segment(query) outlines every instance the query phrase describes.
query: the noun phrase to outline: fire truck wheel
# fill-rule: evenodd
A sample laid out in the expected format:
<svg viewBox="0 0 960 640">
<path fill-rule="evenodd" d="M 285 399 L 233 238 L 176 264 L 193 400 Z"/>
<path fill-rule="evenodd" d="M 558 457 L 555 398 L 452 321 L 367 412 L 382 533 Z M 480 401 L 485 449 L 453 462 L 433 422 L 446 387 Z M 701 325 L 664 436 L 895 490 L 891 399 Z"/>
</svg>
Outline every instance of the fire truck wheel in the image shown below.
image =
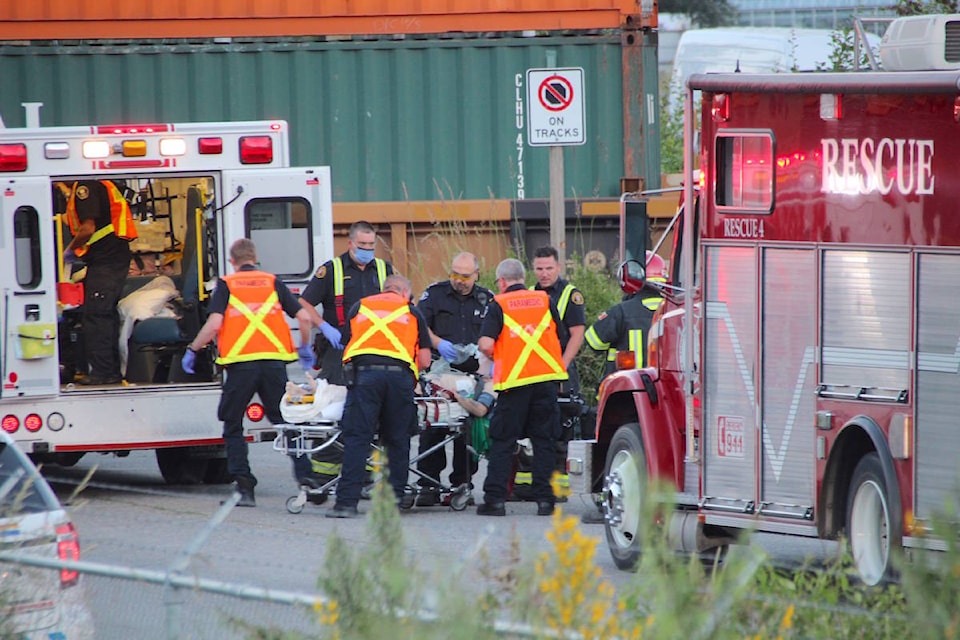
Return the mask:
<svg viewBox="0 0 960 640">
<path fill-rule="evenodd" d="M 847 532 L 851 553 L 860 579 L 866 584 L 872 586 L 891 579 L 890 527 L 891 523 L 887 492 L 879 458 L 876 453 L 870 453 L 862 458 L 856 467 L 852 477 L 847 503 Z"/>
<path fill-rule="evenodd" d="M 157 449 L 156 456 L 161 475 L 168 484 L 189 485 L 199 484 L 203 481 L 208 465 L 208 459 L 191 456 L 188 448 L 184 447 Z"/>
<path fill-rule="evenodd" d="M 632 422 L 619 428 L 611 440 L 606 459 L 603 494 L 603 507 L 606 515 L 605 528 L 608 545 L 614 562 L 619 569 L 634 570 L 640 558 L 641 544 L 641 523 L 647 474 L 644 450 L 639 425 Z"/>
<path fill-rule="evenodd" d="M 207 466 L 203 479 L 203 484 L 218 485 L 222 485 L 229 484 L 232 480 L 227 467 L 227 461 L 225 457 L 222 458 L 209 458 Z"/>
</svg>

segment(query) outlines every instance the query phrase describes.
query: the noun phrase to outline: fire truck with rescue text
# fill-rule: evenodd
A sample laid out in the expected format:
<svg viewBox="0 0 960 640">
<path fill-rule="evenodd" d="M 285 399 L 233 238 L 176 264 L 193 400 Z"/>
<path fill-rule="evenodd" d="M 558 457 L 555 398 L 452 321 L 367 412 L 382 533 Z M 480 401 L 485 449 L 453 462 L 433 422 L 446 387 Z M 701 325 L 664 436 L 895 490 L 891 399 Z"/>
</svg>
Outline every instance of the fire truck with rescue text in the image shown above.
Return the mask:
<svg viewBox="0 0 960 640">
<path fill-rule="evenodd" d="M 669 277 L 649 335 L 647 368 L 618 370 L 601 382 L 595 440 L 571 442 L 568 456 L 571 490 L 600 495 L 608 544 L 617 566 L 634 567 L 640 554 L 644 489 L 654 479 L 676 488 L 664 522 L 673 545 L 690 553 L 724 545 L 746 530 L 847 541 L 860 578 L 871 585 L 896 577 L 892 557 L 911 548 L 944 548 L 930 535 L 932 519 L 956 499 L 960 485 L 960 222 L 960 167 L 954 149 L 960 126 L 960 15 L 920 17 L 911 30 L 918 40 L 913 50 L 890 40 L 891 25 L 880 53 L 886 70 L 850 73 L 698 74 L 688 80 L 685 115 L 685 176 L 700 176 L 686 181 L 669 262 Z M 641 209 L 627 202 L 622 212 L 625 257 L 645 255 L 648 227 Z M 643 265 L 627 260 L 620 277 L 643 278 Z M 700 108 L 694 107 L 693 91 L 703 92 Z"/>
<path fill-rule="evenodd" d="M 313 265 L 333 255 L 330 167 L 289 167 L 289 126 L 283 121 L 39 127 L 39 106 L 28 104 L 26 128 L 0 128 L 0 415 L 3 429 L 37 462 L 71 465 L 90 452 L 126 455 L 135 450 L 155 450 L 162 476 L 170 483 L 229 482 L 218 413 L 222 373 L 214 367 L 212 352 L 198 358 L 197 374 L 187 376 L 180 367 L 181 355 L 205 318 L 205 306 L 218 277 L 229 273 L 228 250 L 234 240 L 246 237 L 256 242 L 260 267 L 281 277 L 296 293 L 311 278 Z M 82 302 L 76 273 L 61 258 L 71 232 L 62 219 L 65 192 L 82 180 L 111 180 L 130 203 L 137 233 L 130 245 L 135 265 L 166 265 L 174 290 L 121 300 L 121 335 L 117 349 L 126 355 L 124 383 L 86 387 L 75 383 L 84 372 Z M 247 410 L 246 431 L 249 442 L 272 439 L 273 432 L 256 397 Z M 127 276 L 123 295 L 146 290 L 161 279 L 154 275 Z M 142 302 L 124 319 L 125 300 Z"/>
</svg>

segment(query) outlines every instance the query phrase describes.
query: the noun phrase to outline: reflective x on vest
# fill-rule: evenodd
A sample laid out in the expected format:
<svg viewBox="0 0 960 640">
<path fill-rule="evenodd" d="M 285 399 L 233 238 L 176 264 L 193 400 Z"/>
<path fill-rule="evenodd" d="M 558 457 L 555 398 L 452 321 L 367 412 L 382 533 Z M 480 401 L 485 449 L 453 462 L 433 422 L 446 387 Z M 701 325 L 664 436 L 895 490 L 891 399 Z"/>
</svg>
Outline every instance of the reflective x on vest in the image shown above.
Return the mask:
<svg viewBox="0 0 960 640">
<path fill-rule="evenodd" d="M 359 337 L 351 338 L 343 357 L 345 362 L 357 355 L 368 354 L 377 354 L 397 359 L 408 364 L 411 368 L 415 377 L 418 373 L 412 353 L 406 349 L 403 343 L 390 326 L 393 321 L 409 313 L 409 305 L 403 304 L 382 318 L 372 309 L 362 302 L 356 318 L 362 317 L 370 321 L 370 325 Z M 393 348 L 392 350 L 384 349 L 380 347 L 364 345 L 366 342 L 377 335 L 386 339 Z"/>
<path fill-rule="evenodd" d="M 504 317 L 504 324 L 524 342 L 524 348 L 511 370 L 501 384 L 508 385 L 518 379 L 532 353 L 536 352 L 549 367 L 559 373 L 565 370 L 540 343 L 540 338 L 551 325 L 551 315 L 548 308 L 532 333 L 528 332 L 526 328 L 518 323 L 505 312 Z"/>
<path fill-rule="evenodd" d="M 274 291 L 261 306 L 259 310 L 255 313 L 244 303 L 233 295 L 230 296 L 229 304 L 247 318 L 249 323 L 233 345 L 228 353 L 223 356 L 223 361 L 230 361 L 238 355 L 252 338 L 256 332 L 260 332 L 276 348 L 278 353 L 285 353 L 286 349 L 280 340 L 263 321 L 269 315 L 273 307 L 278 301 L 278 295 Z"/>
</svg>

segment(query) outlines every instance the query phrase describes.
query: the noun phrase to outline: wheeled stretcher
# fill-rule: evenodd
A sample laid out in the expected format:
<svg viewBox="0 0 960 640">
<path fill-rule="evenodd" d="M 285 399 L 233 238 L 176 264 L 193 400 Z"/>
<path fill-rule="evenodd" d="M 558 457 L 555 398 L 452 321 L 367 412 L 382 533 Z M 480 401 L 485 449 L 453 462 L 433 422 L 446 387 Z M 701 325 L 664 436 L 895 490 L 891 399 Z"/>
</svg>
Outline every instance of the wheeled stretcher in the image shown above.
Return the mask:
<svg viewBox="0 0 960 640">
<path fill-rule="evenodd" d="M 471 495 L 469 485 L 452 486 L 419 470 L 417 463 L 459 438 L 467 438 L 468 452 L 475 453 L 469 442 L 470 434 L 469 414 L 453 399 L 447 389 L 423 380 L 417 389 L 422 395 L 415 396 L 414 401 L 417 407 L 419 433 L 434 429 L 442 429 L 446 435 L 437 443 L 409 460 L 409 469 L 421 481 L 409 484 L 405 495 L 399 504 L 401 508 L 412 508 L 420 494 L 428 490 L 437 492 L 443 504 L 448 504 L 455 512 L 467 508 Z M 287 422 L 277 425 L 278 434 L 273 443 L 274 450 L 285 455 L 310 456 L 332 447 L 342 452 L 340 416 L 329 411 L 329 407 L 316 406 L 315 411 L 305 406 L 304 398 L 297 398 L 288 392 L 281 403 L 281 412 Z M 302 484 L 297 494 L 287 499 L 286 508 L 292 514 L 301 513 L 308 502 L 317 505 L 323 504 L 334 491 L 339 480 L 338 476 L 317 486 Z M 364 487 L 363 497 L 369 498 L 370 487 Z M 371 446 L 377 450 L 382 450 L 375 441 Z M 307 400 L 311 405 L 314 399 L 311 395 Z"/>
</svg>

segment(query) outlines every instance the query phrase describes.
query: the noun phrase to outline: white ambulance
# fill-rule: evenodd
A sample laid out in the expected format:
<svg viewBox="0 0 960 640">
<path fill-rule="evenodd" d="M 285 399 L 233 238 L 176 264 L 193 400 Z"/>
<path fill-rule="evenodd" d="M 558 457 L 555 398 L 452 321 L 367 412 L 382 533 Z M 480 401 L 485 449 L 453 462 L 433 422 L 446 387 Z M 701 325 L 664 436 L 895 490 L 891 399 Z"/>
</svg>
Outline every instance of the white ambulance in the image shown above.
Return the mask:
<svg viewBox="0 0 960 640">
<path fill-rule="evenodd" d="M 310 279 L 314 266 L 333 255 L 330 167 L 289 167 L 289 130 L 285 121 L 47 127 L 32 126 L 29 112 L 27 128 L 0 128 L 0 426 L 37 462 L 73 465 L 86 453 L 111 453 L 122 457 L 137 449 L 155 450 L 162 475 L 170 483 L 229 482 L 217 410 L 222 379 L 209 352 L 195 375 L 186 375 L 180 367 L 181 354 L 205 319 L 205 308 L 217 278 L 229 272 L 227 249 L 237 238 L 250 237 L 257 245 L 261 268 L 278 275 L 297 293 Z M 60 258 L 71 237 L 64 219 L 62 189 L 83 180 L 108 180 L 120 187 L 131 206 L 138 234 L 130 243 L 134 260 L 127 280 L 123 298 L 119 306 L 121 327 L 118 350 L 123 357 L 124 381 L 120 384 L 88 386 L 76 384 L 85 372 L 81 275 Z M 246 434 L 251 443 L 273 438 L 273 432 L 256 397 L 247 411 Z"/>
</svg>

